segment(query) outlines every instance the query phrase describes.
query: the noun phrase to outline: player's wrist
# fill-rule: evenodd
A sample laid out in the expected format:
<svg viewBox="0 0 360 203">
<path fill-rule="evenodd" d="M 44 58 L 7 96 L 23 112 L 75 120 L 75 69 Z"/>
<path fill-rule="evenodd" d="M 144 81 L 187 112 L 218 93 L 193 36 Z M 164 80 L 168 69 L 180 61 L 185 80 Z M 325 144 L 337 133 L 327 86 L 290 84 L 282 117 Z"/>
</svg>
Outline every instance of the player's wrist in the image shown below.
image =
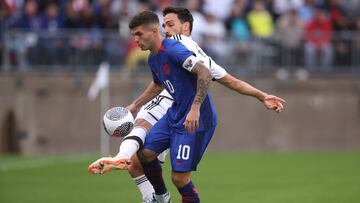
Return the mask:
<svg viewBox="0 0 360 203">
<path fill-rule="evenodd" d="M 129 105 L 133 107 L 131 108 L 135 108 L 133 109 L 136 110 L 140 109 L 142 105 L 141 105 L 139 101 L 135 101 L 133 102 Z"/>
<path fill-rule="evenodd" d="M 263 93 L 259 95 L 258 98 L 261 102 L 264 102 L 266 98 L 268 95 L 269 94 Z"/>
<path fill-rule="evenodd" d="M 193 103 L 191 107 L 191 110 L 194 111 L 199 111 L 201 106 L 201 104 L 197 103 Z"/>
</svg>

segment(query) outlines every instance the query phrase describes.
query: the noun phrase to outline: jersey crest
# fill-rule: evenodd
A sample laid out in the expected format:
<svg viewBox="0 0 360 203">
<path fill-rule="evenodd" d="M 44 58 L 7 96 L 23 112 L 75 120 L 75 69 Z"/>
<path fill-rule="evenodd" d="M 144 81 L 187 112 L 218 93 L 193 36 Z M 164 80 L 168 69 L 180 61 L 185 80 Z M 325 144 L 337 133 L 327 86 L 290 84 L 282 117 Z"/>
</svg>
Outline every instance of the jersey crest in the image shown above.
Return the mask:
<svg viewBox="0 0 360 203">
<path fill-rule="evenodd" d="M 188 69 L 193 67 L 193 62 L 191 58 L 190 58 L 185 62 L 184 66 L 187 70 Z"/>
<path fill-rule="evenodd" d="M 163 64 L 162 67 L 165 74 L 166 75 L 168 75 L 169 77 L 170 73 L 170 66 L 169 68 L 168 64 Z"/>
</svg>

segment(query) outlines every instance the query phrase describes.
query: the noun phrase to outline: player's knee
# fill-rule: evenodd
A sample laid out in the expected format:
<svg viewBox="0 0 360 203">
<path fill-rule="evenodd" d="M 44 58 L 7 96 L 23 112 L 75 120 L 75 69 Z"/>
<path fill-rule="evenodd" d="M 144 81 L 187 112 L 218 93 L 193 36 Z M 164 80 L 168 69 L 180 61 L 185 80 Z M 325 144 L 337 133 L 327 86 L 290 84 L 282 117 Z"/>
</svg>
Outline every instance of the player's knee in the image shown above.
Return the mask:
<svg viewBox="0 0 360 203">
<path fill-rule="evenodd" d="M 130 168 L 129 169 L 129 174 L 133 177 L 137 177 L 144 174 L 143 169 L 139 160 L 137 157 L 137 155 L 136 154 L 131 157 L 131 161 L 132 163 Z"/>
<path fill-rule="evenodd" d="M 150 162 L 155 159 L 158 155 L 157 153 L 147 149 L 142 149 L 137 152 L 137 156 L 138 156 L 140 162 L 142 163 L 146 163 Z"/>
<path fill-rule="evenodd" d="M 190 173 L 186 173 L 172 172 L 172 173 L 171 177 L 172 181 L 177 188 L 179 188 L 183 187 L 189 183 L 190 179 Z"/>
</svg>

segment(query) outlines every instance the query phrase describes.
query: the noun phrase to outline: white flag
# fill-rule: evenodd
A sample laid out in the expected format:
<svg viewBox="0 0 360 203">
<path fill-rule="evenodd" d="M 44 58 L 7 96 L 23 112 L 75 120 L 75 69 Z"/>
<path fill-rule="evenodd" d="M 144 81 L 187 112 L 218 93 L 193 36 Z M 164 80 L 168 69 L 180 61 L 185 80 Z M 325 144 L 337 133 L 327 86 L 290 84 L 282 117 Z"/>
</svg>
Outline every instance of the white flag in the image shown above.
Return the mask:
<svg viewBox="0 0 360 203">
<path fill-rule="evenodd" d="M 105 89 L 109 84 L 109 64 L 106 62 L 102 62 L 99 67 L 98 72 L 97 70 L 96 76 L 89 89 L 88 93 L 88 97 L 90 100 L 94 100 L 97 96 L 100 90 Z"/>
</svg>

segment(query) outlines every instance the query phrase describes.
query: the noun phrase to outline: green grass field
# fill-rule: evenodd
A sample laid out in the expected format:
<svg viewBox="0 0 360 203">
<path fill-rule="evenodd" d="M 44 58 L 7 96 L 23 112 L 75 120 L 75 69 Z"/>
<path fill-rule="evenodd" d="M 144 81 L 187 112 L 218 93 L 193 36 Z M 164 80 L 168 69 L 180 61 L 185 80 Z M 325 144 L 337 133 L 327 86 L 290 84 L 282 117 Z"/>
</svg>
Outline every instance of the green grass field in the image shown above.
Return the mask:
<svg viewBox="0 0 360 203">
<path fill-rule="evenodd" d="M 212 153 L 205 155 L 198 169 L 192 177 L 200 193 L 201 201 L 205 203 L 349 203 L 360 203 L 360 152 L 278 153 Z M 92 175 L 87 173 L 87 167 L 97 156 L 63 156 L 58 157 L 21 158 L 17 157 L 0 157 L 0 203 L 92 203 L 107 202 L 125 203 L 142 202 L 136 187 L 125 171 L 112 171 L 104 175 Z M 168 187 L 172 194 L 175 203 L 181 202 L 180 197 L 174 187 L 169 180 L 170 168 L 168 162 L 164 168 L 164 174 Z"/>
</svg>

